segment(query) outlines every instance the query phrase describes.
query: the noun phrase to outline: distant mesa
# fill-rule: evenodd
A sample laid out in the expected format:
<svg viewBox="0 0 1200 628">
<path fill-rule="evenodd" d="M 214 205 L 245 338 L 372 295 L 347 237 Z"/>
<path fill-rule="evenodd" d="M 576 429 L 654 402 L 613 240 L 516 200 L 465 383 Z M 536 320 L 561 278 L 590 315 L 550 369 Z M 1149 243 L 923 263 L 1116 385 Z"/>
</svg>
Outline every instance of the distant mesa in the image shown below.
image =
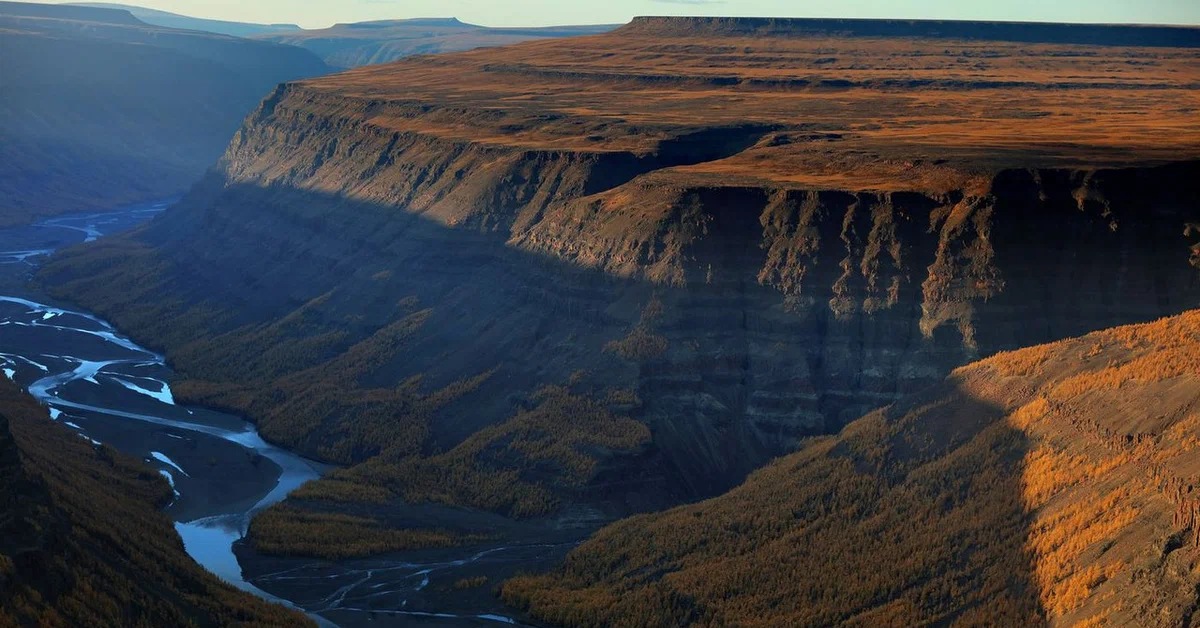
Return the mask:
<svg viewBox="0 0 1200 628">
<path fill-rule="evenodd" d="M 200 18 L 137 6 L 113 3 L 77 3 L 70 6 L 116 10 L 127 12 L 140 21 L 151 25 L 172 28 L 202 31 L 240 37 L 248 37 L 301 30 L 299 26 L 292 24 L 259 24 Z"/>
<path fill-rule="evenodd" d="M 466 23 L 454 17 L 427 17 L 337 24 L 325 29 L 263 34 L 255 38 L 303 47 L 317 54 L 329 65 L 341 68 L 387 63 L 409 56 L 435 54 L 496 47 L 527 41 L 598 34 L 613 30 L 618 25 L 602 25 L 494 28 Z"/>
<path fill-rule="evenodd" d="M 333 28 L 345 28 L 364 29 L 415 26 L 474 29 L 483 27 L 463 22 L 453 17 L 446 18 L 415 18 L 371 21 L 351 23 L 339 23 Z"/>
<path fill-rule="evenodd" d="M 636 18 L 616 32 L 627 35 L 680 37 L 705 35 L 750 36 L 918 37 L 923 38 L 981 40 L 1032 43 L 1171 47 L 1200 47 L 1200 27 L 1181 26 L 1088 24 L 930 20 L 811 18 L 698 17 L 645 16 Z"/>
<path fill-rule="evenodd" d="M 95 6 L 75 5 L 52 5 L 17 2 L 0 2 L 0 14 L 13 17 L 74 20 L 96 22 L 110 24 L 144 25 L 146 24 L 134 17 L 130 11 L 120 8 L 116 5 Z"/>
</svg>

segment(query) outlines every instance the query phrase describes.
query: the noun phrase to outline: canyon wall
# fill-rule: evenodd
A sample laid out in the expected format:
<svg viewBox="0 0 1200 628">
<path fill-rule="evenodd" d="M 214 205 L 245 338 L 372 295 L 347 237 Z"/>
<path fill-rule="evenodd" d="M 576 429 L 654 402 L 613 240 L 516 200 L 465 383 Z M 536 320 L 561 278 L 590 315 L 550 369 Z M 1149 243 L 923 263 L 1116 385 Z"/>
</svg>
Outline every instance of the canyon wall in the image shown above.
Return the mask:
<svg viewBox="0 0 1200 628">
<path fill-rule="evenodd" d="M 655 428 L 661 445 L 696 490 L 735 477 L 806 435 L 828 433 L 873 408 L 938 381 L 949 369 L 974 357 L 1183 310 L 1200 302 L 1200 287 L 1184 225 L 1200 219 L 1196 185 L 1200 163 L 1125 169 L 1000 170 L 983 188 L 935 194 L 661 183 L 662 171 L 771 140 L 769 131 L 741 128 L 704 131 L 706 152 L 673 149 L 698 133 L 665 138 L 651 152 L 519 150 L 379 129 L 342 115 L 347 102 L 298 87 L 284 87 L 247 121 L 216 171 L 178 206 L 131 241 L 152 248 L 163 275 L 116 296 L 104 282 L 76 285 L 64 290 L 170 351 L 181 371 L 197 379 L 228 383 L 252 376 L 280 377 L 330 358 L 408 313 L 398 304 L 406 298 L 433 310 L 417 344 L 361 375 L 372 385 L 392 386 L 420 374 L 432 388 L 499 368 L 470 400 L 471 414 L 431 428 L 444 447 L 511 411 L 513 397 L 586 369 L 602 388 L 637 392 L 636 415 Z M 243 355 L 246 334 L 301 312 L 308 320 L 299 335 L 322 346 L 266 366 L 270 353 Z M 332 418 L 300 439 L 264 428 L 267 434 L 316 456 L 335 429 Z M 153 334 L 164 310 L 200 324 Z M 73 280 L 69 255 L 44 273 L 55 283 Z"/>
<path fill-rule="evenodd" d="M 279 87 L 249 116 L 215 169 L 177 205 L 137 233 L 63 252 L 39 276 L 54 294 L 86 305 L 168 356 L 186 380 L 173 387 L 182 398 L 247 413 L 273 441 L 352 468 L 306 494 L 311 501 L 365 499 L 367 513 L 401 497 L 539 515 L 580 501 L 610 516 L 714 494 L 809 435 L 828 434 L 868 411 L 939 381 L 953 368 L 984 355 L 1183 311 L 1200 303 L 1200 277 L 1194 267 L 1200 218 L 1200 162 L 1193 119 L 1172 103 L 1194 101 L 1195 52 L 1185 49 L 1037 47 L 1030 54 L 1011 44 L 803 36 L 760 40 L 714 30 L 702 39 L 668 30 L 656 37 L 638 31 L 415 59 Z M 409 480 L 425 471 L 464 484 L 502 476 L 547 489 L 536 508 L 516 508 L 464 487 L 414 494 Z M 567 426 L 576 412 L 615 426 L 634 418 L 651 434 L 606 441 L 556 433 L 534 419 L 565 398 L 556 420 Z M 907 64 L 900 82 L 878 59 Z M 1062 84 L 1066 73 L 1088 74 L 1084 83 Z M 1127 61 L 1143 64 L 1136 78 L 1126 75 Z"/>
</svg>

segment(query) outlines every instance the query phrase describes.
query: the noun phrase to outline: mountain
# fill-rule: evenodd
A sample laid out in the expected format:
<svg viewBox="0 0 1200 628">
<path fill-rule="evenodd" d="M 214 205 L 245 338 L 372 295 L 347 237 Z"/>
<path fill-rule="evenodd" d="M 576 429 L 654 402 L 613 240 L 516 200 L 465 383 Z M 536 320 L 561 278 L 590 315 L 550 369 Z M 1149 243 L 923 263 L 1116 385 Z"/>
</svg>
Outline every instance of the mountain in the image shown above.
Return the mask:
<svg viewBox="0 0 1200 628">
<path fill-rule="evenodd" d="M 74 3 L 73 6 L 80 6 L 113 9 L 127 11 L 139 20 L 148 24 L 176 29 L 195 30 L 239 37 L 247 37 L 301 30 L 299 26 L 290 24 L 261 24 L 237 22 L 192 17 L 143 7 L 112 3 Z"/>
<path fill-rule="evenodd" d="M 971 40 L 988 26 L 964 22 L 964 33 L 898 34 L 855 37 L 800 19 L 747 35 L 723 20 L 636 21 L 615 33 L 408 59 L 280 86 L 247 119 L 218 164 L 184 199 L 140 231 L 63 252 L 44 266 L 38 280 L 55 295 L 85 305 L 168 356 L 183 380 L 172 385 L 179 398 L 251 416 L 267 439 L 344 466 L 259 518 L 250 533 L 262 551 L 341 557 L 467 539 L 489 532 L 457 518 L 470 507 L 524 520 L 601 521 L 723 493 L 769 460 L 878 408 L 940 382 L 952 369 L 988 355 L 1183 312 L 1200 304 L 1200 152 L 1192 107 L 1200 91 L 1200 29 L 1168 29 L 1185 47 L 1055 43 L 1075 26 L 1047 30 L 1045 43 Z M 1158 28 L 1110 27 L 1121 43 L 1165 38 Z M 454 505 L 435 518 L 412 512 L 430 505 Z"/>
<path fill-rule="evenodd" d="M 20 224 L 42 216 L 180 194 L 216 160 L 246 114 L 279 82 L 328 72 L 328 67 L 308 52 L 297 48 L 206 33 L 163 28 L 142 23 L 125 11 L 67 6 L 0 2 L 0 191 L 0 224 Z"/>
<path fill-rule="evenodd" d="M 306 617 L 231 588 L 192 561 L 168 518 L 158 509 L 172 498 L 172 490 L 156 471 L 103 445 L 95 445 L 47 417 L 47 411 L 6 379 L 0 382 L 0 505 L 0 617 L 0 624 L 52 626 L 229 626 L 293 626 L 310 624 Z"/>
<path fill-rule="evenodd" d="M 341 24 L 325 29 L 272 33 L 258 38 L 302 47 L 312 51 L 324 59 L 331 66 L 346 68 L 390 62 L 407 56 L 450 52 L 507 45 L 523 41 L 598 34 L 612 30 L 616 25 L 567 26 L 506 28 L 491 28 L 464 23 L 454 18 L 416 18 Z"/>
<path fill-rule="evenodd" d="M 1200 463 L 1196 452 L 1200 413 L 1200 310 L 1175 317 L 1002 354 L 954 371 L 942 384 L 852 422 L 839 435 L 811 440 L 798 452 L 775 461 L 729 493 L 708 501 L 612 524 L 573 552 L 559 571 L 545 576 L 519 578 L 504 585 L 505 598 L 556 625 L 583 626 L 626 625 L 986 625 L 1187 626 L 1200 603 L 1200 571 L 1195 560 L 1200 542 L 1200 503 L 1192 488 Z"/>
</svg>

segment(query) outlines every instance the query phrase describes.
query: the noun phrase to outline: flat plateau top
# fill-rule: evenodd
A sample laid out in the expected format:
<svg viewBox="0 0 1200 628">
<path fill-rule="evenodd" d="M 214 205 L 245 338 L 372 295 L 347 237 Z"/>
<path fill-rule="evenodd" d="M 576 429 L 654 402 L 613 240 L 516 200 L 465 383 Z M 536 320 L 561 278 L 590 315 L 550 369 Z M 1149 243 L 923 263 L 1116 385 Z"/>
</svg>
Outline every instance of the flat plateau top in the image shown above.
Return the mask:
<svg viewBox="0 0 1200 628">
<path fill-rule="evenodd" d="M 763 134 L 752 146 L 730 157 L 671 170 L 669 176 L 745 182 L 892 189 L 960 187 L 976 176 L 1011 167 L 1115 167 L 1200 158 L 1200 47 L 1148 45 L 1127 46 L 990 40 L 942 30 L 936 35 L 907 36 L 814 29 L 767 29 L 748 33 L 735 22 L 643 19 L 605 35 L 546 41 L 439 56 L 417 57 L 304 82 L 307 88 L 337 92 L 363 104 L 360 115 L 385 128 L 536 150 L 653 152 L 660 140 L 714 127 L 750 127 Z M 1194 28 L 1137 31 L 1137 27 L 1115 27 L 1139 41 L 1196 39 Z M 1083 39 L 1105 37 L 1102 26 L 1099 31 L 1073 31 Z"/>
</svg>

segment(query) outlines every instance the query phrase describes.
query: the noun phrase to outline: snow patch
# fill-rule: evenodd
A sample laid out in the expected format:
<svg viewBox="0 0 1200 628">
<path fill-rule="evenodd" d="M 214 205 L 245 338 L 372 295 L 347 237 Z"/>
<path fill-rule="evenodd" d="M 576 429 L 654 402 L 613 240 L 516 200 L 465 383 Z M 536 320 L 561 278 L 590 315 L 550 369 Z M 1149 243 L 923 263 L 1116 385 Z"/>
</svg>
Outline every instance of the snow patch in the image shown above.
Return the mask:
<svg viewBox="0 0 1200 628">
<path fill-rule="evenodd" d="M 172 489 L 173 492 L 176 499 L 180 498 L 180 493 L 176 488 L 175 481 L 171 473 L 165 470 L 159 470 L 159 474 L 166 479 Z"/>
<path fill-rule="evenodd" d="M 154 459 L 175 469 L 180 473 L 187 477 L 190 477 L 182 468 L 167 456 L 161 452 L 153 451 L 149 454 Z"/>
<path fill-rule="evenodd" d="M 166 382 L 151 378 L 137 377 L 137 379 L 153 382 L 159 386 L 159 390 L 154 390 L 146 388 L 124 378 L 118 377 L 113 377 L 114 380 L 124 387 L 137 393 L 148 396 L 168 405 L 175 405 L 175 401 L 171 390 L 169 386 Z"/>
</svg>

